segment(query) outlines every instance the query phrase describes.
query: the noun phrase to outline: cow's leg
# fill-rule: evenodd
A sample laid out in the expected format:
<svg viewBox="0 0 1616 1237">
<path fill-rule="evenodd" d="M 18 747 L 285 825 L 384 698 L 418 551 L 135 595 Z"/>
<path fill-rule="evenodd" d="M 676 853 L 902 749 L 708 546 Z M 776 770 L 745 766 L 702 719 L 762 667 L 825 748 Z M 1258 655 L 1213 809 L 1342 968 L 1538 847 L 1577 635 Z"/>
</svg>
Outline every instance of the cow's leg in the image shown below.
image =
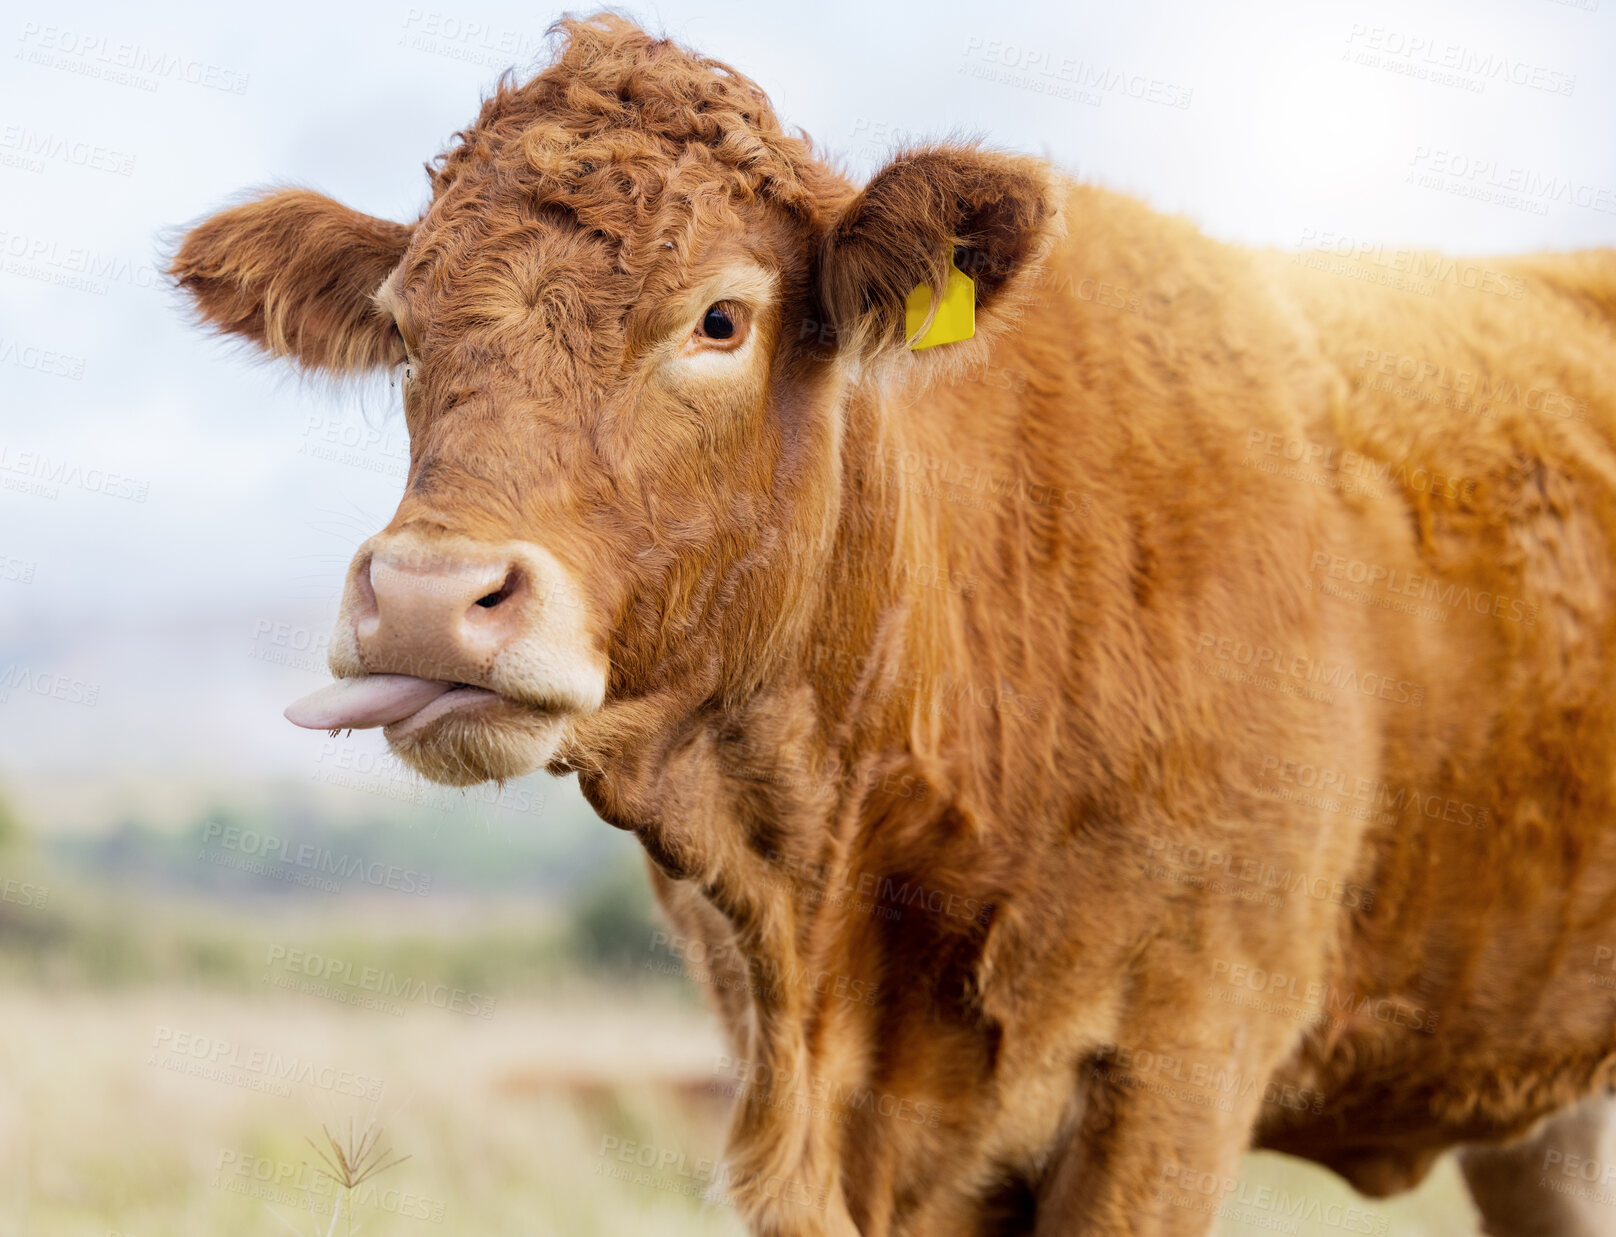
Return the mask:
<svg viewBox="0 0 1616 1237">
<path fill-rule="evenodd" d="M 1459 1154 L 1460 1165 L 1489 1237 L 1595 1237 L 1616 1231 L 1616 1098 L 1601 1092 L 1553 1115 L 1528 1137 L 1509 1144 L 1478 1144 L 1462 1148 Z"/>
<path fill-rule="evenodd" d="M 1263 1103 L 1264 1087 L 1290 1033 L 1273 1020 L 1237 1025 L 1217 1008 L 1185 1001 L 1171 1027 L 1150 1019 L 1134 1030 L 1126 1027 L 1113 1050 L 1096 1058 L 1082 1091 L 1081 1116 L 1045 1175 L 1037 1199 L 1036 1237 L 1201 1237 L 1214 1231 L 1217 1211 L 1238 1187 L 1240 1162 Z"/>
<path fill-rule="evenodd" d="M 1213 1231 L 1216 1209 L 1237 1183 L 1241 1156 L 1255 1115 L 1245 1102 L 1226 1113 L 1163 1090 L 1103 1087 L 1089 1092 L 1083 1123 L 1062 1149 L 1038 1197 L 1036 1237 L 1200 1237 Z"/>
</svg>

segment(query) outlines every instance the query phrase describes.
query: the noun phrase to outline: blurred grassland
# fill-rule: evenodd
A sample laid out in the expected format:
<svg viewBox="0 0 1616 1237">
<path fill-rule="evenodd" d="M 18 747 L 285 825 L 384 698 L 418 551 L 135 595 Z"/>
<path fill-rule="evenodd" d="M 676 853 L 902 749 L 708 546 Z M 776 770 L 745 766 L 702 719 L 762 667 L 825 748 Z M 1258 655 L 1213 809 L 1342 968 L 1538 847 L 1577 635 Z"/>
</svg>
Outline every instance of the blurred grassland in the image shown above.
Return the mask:
<svg viewBox="0 0 1616 1237">
<path fill-rule="evenodd" d="M 324 894 L 215 863 L 203 841 L 222 811 L 168 830 L 126 822 L 97 834 L 41 842 L 0 809 L 0 1237 L 251 1237 L 327 1231 L 333 1192 L 309 1140 L 378 1122 L 391 1153 L 409 1157 L 361 1186 L 354 1229 L 369 1234 L 540 1235 L 741 1234 L 731 1207 L 703 1200 L 721 1151 L 726 1111 L 719 1032 L 698 991 L 654 944 L 657 921 L 635 846 L 615 846 L 538 880 L 541 860 L 495 830 L 389 831 L 385 820 L 328 830 L 316 820 L 256 822 L 341 854 L 378 855 L 434 877 L 427 897 L 357 883 Z M 1323 1169 L 1259 1153 L 1247 1157 L 1241 1197 L 1219 1214 L 1218 1233 L 1473 1237 L 1479 1230 L 1450 1159 L 1414 1194 L 1388 1202 L 1365 1202 Z M 431 985 L 492 996 L 491 1017 L 467 1016 L 420 996 L 398 999 L 389 1013 L 317 994 L 354 991 L 341 979 L 310 992 L 268 984 L 294 950 Z M 1305 1199 L 1314 1219 L 1286 1212 L 1262 1186 Z M 1332 1205 L 1358 1208 L 1356 1221 L 1328 1223 Z"/>
</svg>

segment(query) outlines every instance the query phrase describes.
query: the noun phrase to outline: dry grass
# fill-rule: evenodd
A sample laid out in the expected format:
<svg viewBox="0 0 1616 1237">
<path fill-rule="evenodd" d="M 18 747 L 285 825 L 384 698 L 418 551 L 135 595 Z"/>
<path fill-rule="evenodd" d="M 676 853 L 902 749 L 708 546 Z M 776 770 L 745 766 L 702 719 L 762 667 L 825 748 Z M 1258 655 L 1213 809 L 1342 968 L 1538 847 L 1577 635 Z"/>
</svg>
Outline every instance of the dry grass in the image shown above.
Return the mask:
<svg viewBox="0 0 1616 1237">
<path fill-rule="evenodd" d="M 472 1237 L 740 1236 L 732 1210 L 701 1201 L 707 1162 L 719 1153 L 724 1106 L 693 1083 L 712 1076 L 720 1041 L 704 1013 L 661 997 L 579 992 L 548 1002 L 504 1005 L 487 1021 L 422 1006 L 395 1017 L 280 993 L 252 999 L 184 990 L 54 995 L 27 989 L 7 993 L 0 1045 L 0 1236 L 99 1237 L 283 1237 L 290 1230 L 364 1234 Z M 1262 1200 L 1269 1184 L 1320 1203 L 1316 1222 L 1257 1204 L 1236 1207 L 1220 1221 L 1219 1234 L 1294 1233 L 1314 1237 L 1373 1231 L 1389 1237 L 1474 1237 L 1478 1229 L 1450 1162 L 1414 1195 L 1388 1203 L 1365 1203 L 1329 1174 L 1274 1155 L 1247 1157 L 1245 1197 Z M 661 1168 L 624 1170 L 615 1154 L 627 1144 L 651 1148 Z M 1332 1202 L 1366 1208 L 1372 1229 L 1327 1222 Z M 272 1074 L 290 1063 L 316 1072 L 277 1091 Z M 174 1067 L 187 1061 L 225 1071 L 213 1078 Z"/>
<path fill-rule="evenodd" d="M 564 1008 L 510 1005 L 487 1022 L 425 1007 L 393 1018 L 310 999 L 250 1000 L 189 992 L 66 995 L 8 993 L 0 1045 L 0 1233 L 65 1237 L 267 1237 L 308 1230 L 310 1193 L 324 1234 L 338 1190 L 308 1139 L 324 1127 L 386 1130 L 386 1144 L 409 1159 L 354 1185 L 355 1231 L 373 1235 L 668 1234 L 672 1237 L 740 1233 L 732 1213 L 671 1191 L 687 1180 L 671 1170 L 647 1186 L 610 1179 L 600 1147 L 608 1136 L 687 1152 L 689 1162 L 718 1154 L 719 1110 L 681 1099 L 671 1082 L 710 1070 L 718 1042 L 701 1014 L 687 1007 L 571 999 Z M 237 1062 L 262 1049 L 321 1071 L 351 1071 L 349 1096 L 340 1075 L 292 1083 L 289 1096 L 267 1088 L 267 1067 L 230 1069 L 224 1080 L 178 1071 L 175 1061 L 210 1062 L 155 1046 L 164 1030 L 238 1045 Z M 343 1149 L 357 1168 L 358 1144 Z"/>
</svg>

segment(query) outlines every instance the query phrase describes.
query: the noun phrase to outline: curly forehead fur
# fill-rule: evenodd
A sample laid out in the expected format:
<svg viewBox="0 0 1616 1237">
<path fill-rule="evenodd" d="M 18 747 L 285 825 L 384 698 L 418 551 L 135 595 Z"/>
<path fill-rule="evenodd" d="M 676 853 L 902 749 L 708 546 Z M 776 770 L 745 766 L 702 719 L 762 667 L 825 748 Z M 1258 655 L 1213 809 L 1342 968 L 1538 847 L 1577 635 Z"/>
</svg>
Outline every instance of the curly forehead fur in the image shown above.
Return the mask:
<svg viewBox="0 0 1616 1237">
<path fill-rule="evenodd" d="M 650 336 L 657 308 L 689 282 L 691 262 L 724 235 L 739 237 L 739 251 L 772 268 L 781 248 L 801 254 L 852 189 L 815 157 L 808 139 L 785 133 L 760 87 L 726 65 L 688 51 L 608 13 L 585 20 L 566 18 L 551 28 L 558 48 L 551 64 L 522 86 L 507 75 L 456 144 L 429 165 L 435 201 L 417 227 L 396 292 L 404 305 L 431 299 L 431 313 L 422 312 L 421 353 L 441 341 L 477 340 L 483 351 L 498 351 L 502 326 L 512 341 L 544 339 L 559 345 L 548 375 L 574 397 L 599 390 L 626 350 Z"/>
<path fill-rule="evenodd" d="M 764 198 L 810 220 L 817 220 L 828 178 L 805 137 L 786 134 L 762 89 L 727 65 L 652 36 L 623 19 L 605 13 L 585 20 L 565 17 L 550 29 L 559 46 L 553 63 L 521 87 L 504 80 L 484 104 L 476 124 L 457 135 L 461 143 L 438 158 L 430 169 L 435 193 L 442 194 L 471 176 L 489 174 L 523 181 L 537 204 L 555 203 L 572 210 L 584 208 L 587 224 L 619 243 L 642 235 L 670 201 L 691 201 L 702 192 L 727 191 L 746 201 Z"/>
</svg>

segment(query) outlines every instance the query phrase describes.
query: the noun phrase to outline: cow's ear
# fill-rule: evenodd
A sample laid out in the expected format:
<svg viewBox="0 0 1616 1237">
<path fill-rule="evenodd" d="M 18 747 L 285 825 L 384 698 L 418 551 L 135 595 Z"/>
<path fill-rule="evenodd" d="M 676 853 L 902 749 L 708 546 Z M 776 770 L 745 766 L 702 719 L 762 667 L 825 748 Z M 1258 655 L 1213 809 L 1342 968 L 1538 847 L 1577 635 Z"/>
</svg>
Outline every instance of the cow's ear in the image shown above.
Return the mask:
<svg viewBox="0 0 1616 1237">
<path fill-rule="evenodd" d="M 946 144 L 901 154 L 878 173 L 848 205 L 820 241 L 818 282 L 821 304 L 840 346 L 867 356 L 905 346 L 905 302 L 922 282 L 932 289 L 933 304 L 941 304 L 951 262 L 975 282 L 975 312 L 990 319 L 1019 275 L 1042 256 L 1056 213 L 1055 190 L 1049 165 L 1035 159 Z"/>
<path fill-rule="evenodd" d="M 169 265 L 169 274 L 192 296 L 203 321 L 219 330 L 244 337 L 270 353 L 291 358 L 307 369 L 339 374 L 360 372 L 402 360 L 402 347 L 390 317 L 377 308 L 372 295 L 405 254 L 412 228 L 356 212 L 327 197 L 303 189 L 274 193 L 221 212 L 188 231 Z"/>
</svg>

